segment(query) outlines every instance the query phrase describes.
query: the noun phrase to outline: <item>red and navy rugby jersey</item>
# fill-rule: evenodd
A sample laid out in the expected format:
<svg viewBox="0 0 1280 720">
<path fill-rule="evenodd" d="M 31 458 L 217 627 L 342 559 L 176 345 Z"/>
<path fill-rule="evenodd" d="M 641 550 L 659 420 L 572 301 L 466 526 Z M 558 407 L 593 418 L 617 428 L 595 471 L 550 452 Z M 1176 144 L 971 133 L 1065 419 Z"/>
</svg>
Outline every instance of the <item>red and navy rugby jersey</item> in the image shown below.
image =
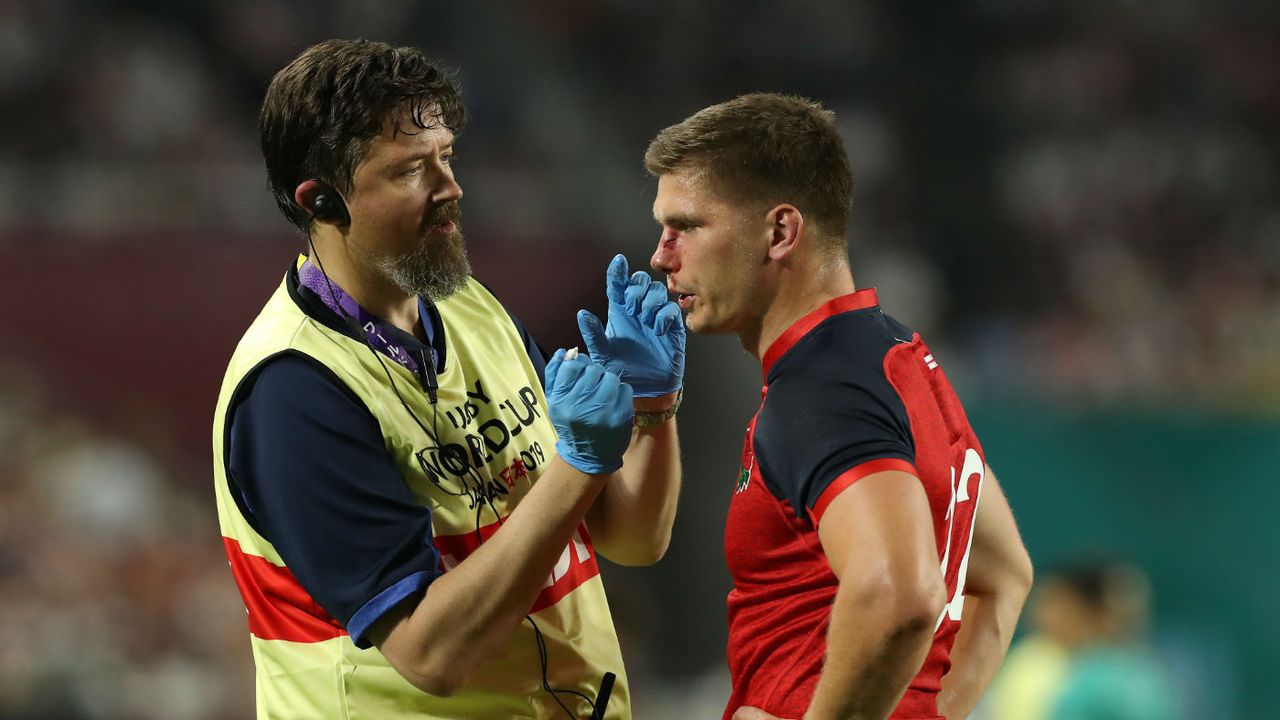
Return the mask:
<svg viewBox="0 0 1280 720">
<path fill-rule="evenodd" d="M 982 450 L 943 371 L 919 336 L 882 312 L 872 288 L 833 299 L 788 328 L 763 357 L 762 405 L 747 428 L 742 465 L 729 510 L 725 537 L 727 562 L 735 585 L 728 598 L 729 628 L 728 659 L 734 688 L 724 718 L 743 705 L 757 706 L 779 717 L 802 717 L 810 702 L 823 665 L 830 613 L 838 582 L 823 552 L 817 529 L 826 508 L 837 495 L 865 475 L 895 469 L 918 477 L 928 495 L 939 561 L 949 601 L 938 622 L 931 649 L 892 718 L 937 718 L 936 696 L 950 664 L 949 653 L 959 627 L 972 526 L 985 469 Z"/>
</svg>

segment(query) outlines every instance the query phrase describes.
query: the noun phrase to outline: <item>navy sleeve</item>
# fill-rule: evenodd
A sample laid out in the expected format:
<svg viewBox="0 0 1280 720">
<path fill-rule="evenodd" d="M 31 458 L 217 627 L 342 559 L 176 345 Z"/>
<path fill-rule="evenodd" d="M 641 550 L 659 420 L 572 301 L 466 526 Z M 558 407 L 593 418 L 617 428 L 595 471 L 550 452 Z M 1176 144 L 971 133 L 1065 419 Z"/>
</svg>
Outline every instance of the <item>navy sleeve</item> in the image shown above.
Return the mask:
<svg viewBox="0 0 1280 720">
<path fill-rule="evenodd" d="M 432 543 L 431 510 L 415 501 L 385 445 L 379 425 L 369 411 L 331 371 L 306 357 L 282 354 L 258 370 L 246 395 L 233 410 L 228 463 L 233 492 L 238 490 L 256 529 L 273 544 L 297 580 L 325 611 L 344 625 L 357 647 L 370 647 L 365 632 L 383 613 L 408 598 L 422 593 L 439 572 L 439 554 Z"/>
<path fill-rule="evenodd" d="M 873 460 L 901 460 L 914 465 L 914 446 L 904 403 L 882 373 L 841 367 L 837 372 L 819 364 L 799 372 L 791 372 L 771 383 L 756 425 L 754 447 L 764 482 L 775 496 L 790 503 L 798 517 L 804 518 L 831 483 L 846 471 Z"/>
</svg>

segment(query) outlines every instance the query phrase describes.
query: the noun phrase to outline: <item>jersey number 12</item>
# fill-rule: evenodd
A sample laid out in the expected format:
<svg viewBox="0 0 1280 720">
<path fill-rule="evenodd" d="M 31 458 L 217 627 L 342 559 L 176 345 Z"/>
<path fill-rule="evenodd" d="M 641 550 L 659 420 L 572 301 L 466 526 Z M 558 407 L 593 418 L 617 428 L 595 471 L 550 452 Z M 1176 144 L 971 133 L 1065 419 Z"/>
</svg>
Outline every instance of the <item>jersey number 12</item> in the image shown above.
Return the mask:
<svg viewBox="0 0 1280 720">
<path fill-rule="evenodd" d="M 963 608 L 965 583 L 971 548 L 977 507 L 985 475 L 985 463 L 976 450 L 967 447 L 964 454 L 961 471 L 957 477 L 955 466 L 951 466 L 951 497 L 946 518 L 948 525 L 945 548 L 940 565 L 944 579 L 950 580 L 950 570 L 954 553 L 960 553 L 959 565 L 954 577 L 954 585 L 948 582 L 949 599 L 938 619 L 935 628 L 940 627 L 944 619 L 960 622 Z M 976 475 L 976 483 L 971 481 Z"/>
</svg>

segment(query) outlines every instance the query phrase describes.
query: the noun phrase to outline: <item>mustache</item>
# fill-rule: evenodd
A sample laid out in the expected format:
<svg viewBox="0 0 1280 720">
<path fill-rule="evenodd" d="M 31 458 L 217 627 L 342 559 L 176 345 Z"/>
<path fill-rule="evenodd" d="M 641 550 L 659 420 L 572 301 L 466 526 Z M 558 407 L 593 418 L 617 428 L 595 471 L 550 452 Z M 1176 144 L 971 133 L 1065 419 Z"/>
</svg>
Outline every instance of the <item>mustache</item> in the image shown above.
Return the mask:
<svg viewBox="0 0 1280 720">
<path fill-rule="evenodd" d="M 457 222 L 460 218 L 461 213 L 459 201 L 453 200 L 440 205 L 432 209 L 427 216 L 427 226 L 433 226 L 452 221 Z"/>
</svg>

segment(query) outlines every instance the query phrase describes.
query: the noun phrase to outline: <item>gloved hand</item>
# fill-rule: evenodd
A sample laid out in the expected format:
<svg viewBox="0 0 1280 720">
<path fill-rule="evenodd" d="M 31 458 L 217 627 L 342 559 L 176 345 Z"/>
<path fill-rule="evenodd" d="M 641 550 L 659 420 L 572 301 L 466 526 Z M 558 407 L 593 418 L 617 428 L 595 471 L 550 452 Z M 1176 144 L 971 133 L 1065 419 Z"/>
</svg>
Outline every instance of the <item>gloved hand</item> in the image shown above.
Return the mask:
<svg viewBox="0 0 1280 720">
<path fill-rule="evenodd" d="M 602 327 L 599 319 L 587 310 L 578 311 L 578 322 L 584 341 L 593 361 L 618 376 L 632 387 L 636 397 L 656 397 L 677 391 L 682 387 L 685 358 L 685 328 L 679 306 L 669 299 L 666 285 L 652 280 L 646 272 L 638 271 L 628 279 L 628 265 L 624 255 L 617 255 L 609 265 L 606 280 L 606 291 L 608 302 L 607 327 Z"/>
<path fill-rule="evenodd" d="M 616 376 L 583 357 L 566 358 L 566 350 L 560 349 L 552 356 L 545 369 L 545 392 L 548 404 L 548 415 L 558 434 L 556 448 L 560 457 L 577 469 L 588 474 L 613 473 L 622 466 L 622 457 L 630 442 L 633 418 L 633 391 Z"/>
</svg>

